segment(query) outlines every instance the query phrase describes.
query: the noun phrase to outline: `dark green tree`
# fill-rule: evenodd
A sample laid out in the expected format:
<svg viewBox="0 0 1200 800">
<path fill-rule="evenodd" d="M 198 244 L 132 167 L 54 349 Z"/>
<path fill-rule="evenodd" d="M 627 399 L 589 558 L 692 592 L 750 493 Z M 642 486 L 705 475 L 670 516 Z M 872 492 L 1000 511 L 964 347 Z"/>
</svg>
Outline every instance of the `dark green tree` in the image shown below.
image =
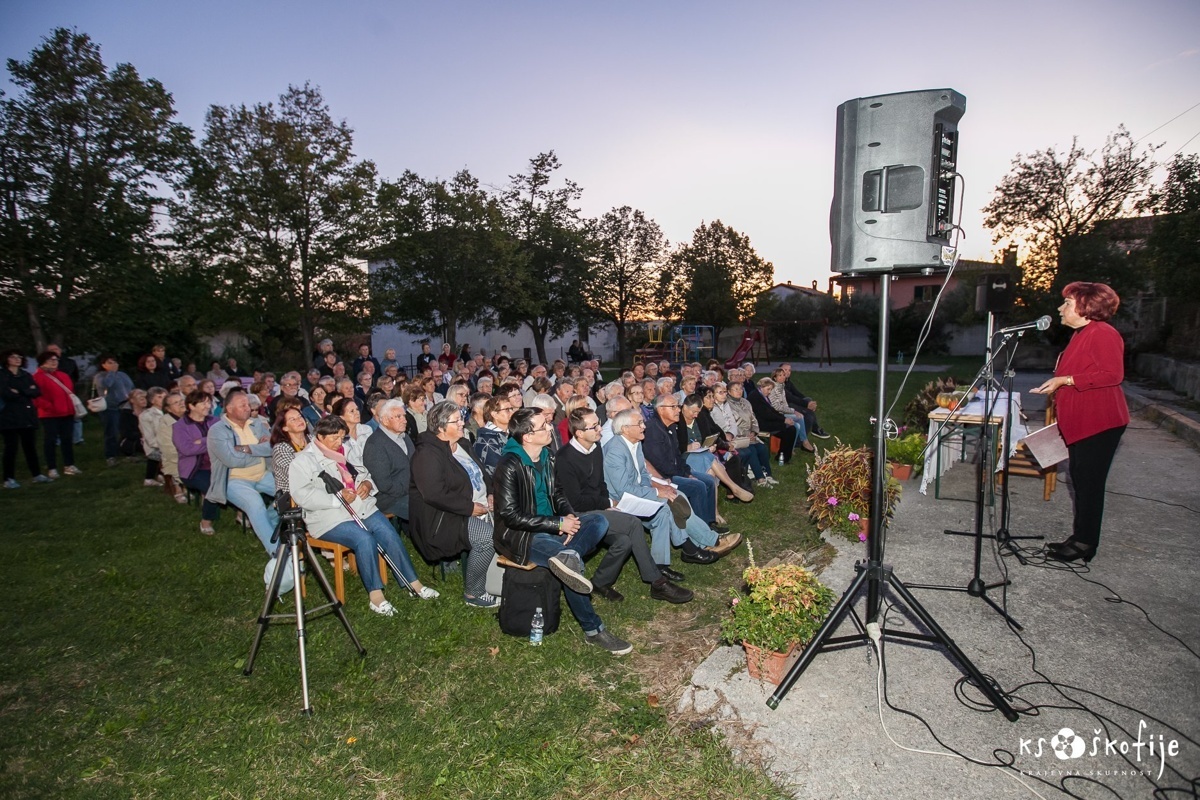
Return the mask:
<svg viewBox="0 0 1200 800">
<path fill-rule="evenodd" d="M 86 35 L 59 27 L 24 62 L 10 59 L 6 65 L 18 95 L 0 100 L 0 300 L 11 309 L 19 309 L 30 338 L 25 344 L 41 350 L 49 342 L 69 342 L 76 351 L 98 347 L 135 348 L 146 344 L 114 340 L 131 312 L 136 320 L 159 314 L 157 272 L 160 265 L 155 214 L 165 201 L 159 192 L 179 185 L 193 138 L 189 129 L 177 122 L 171 96 L 156 79 L 142 79 L 132 65 L 122 63 L 107 71 L 97 45 Z"/>
<path fill-rule="evenodd" d="M 617 363 L 625 364 L 626 335 L 629 322 L 655 315 L 655 298 L 667 246 L 667 242 L 659 225 L 639 210 L 624 206 L 609 211 L 590 225 L 593 246 L 591 266 L 583 287 L 585 299 L 596 317 L 612 322 L 616 330 L 618 346 Z"/>
<path fill-rule="evenodd" d="M 1147 254 L 1156 292 L 1169 297 L 1194 301 L 1200 297 L 1200 155 L 1176 155 L 1168 166 L 1168 175 L 1156 210 L 1161 214 L 1147 243 Z"/>
<path fill-rule="evenodd" d="M 665 310 L 672 318 L 685 319 L 691 323 L 714 325 L 718 341 L 723 329 L 752 318 L 764 292 L 773 285 L 774 266 L 758 255 L 747 236 L 716 220 L 711 224 L 703 223 L 694 231 L 692 241 L 677 248 L 670 256 L 670 268 L 664 271 L 660 285 L 660 299 Z"/>
<path fill-rule="evenodd" d="M 352 129 L 343 121 L 336 123 L 316 86 L 289 87 L 276 104 L 209 108 L 200 155 L 189 180 L 187 204 L 180 208 L 177 234 L 182 244 L 218 279 L 214 291 L 243 309 L 262 326 L 279 327 L 284 324 L 298 333 L 305 353 L 312 353 L 317 332 L 349 332 L 362 329 L 367 313 L 367 274 L 360 260 L 372 244 L 376 229 L 374 209 L 376 174 L 373 162 L 354 158 Z"/>
<path fill-rule="evenodd" d="M 770 352 L 774 354 L 797 356 L 817 341 L 827 321 L 831 321 L 837 314 L 836 304 L 832 297 L 825 295 L 815 297 L 798 292 L 781 299 L 766 294 L 765 298 L 774 298 L 760 304 L 758 318 L 769 323 L 767 331 Z"/>
<path fill-rule="evenodd" d="M 504 303 L 511 277 L 512 248 L 499 204 L 467 170 L 460 171 L 450 180 L 426 180 L 408 171 L 398 181 L 381 183 L 377 201 L 381 225 L 381 243 L 374 257 L 388 261 L 369 277 L 373 319 L 382 324 L 394 324 L 412 332 L 442 336 L 457 349 L 456 333 L 459 325 L 480 325 L 486 329 L 495 325 L 495 306 Z"/>
<path fill-rule="evenodd" d="M 1154 147 L 1140 147 L 1122 126 L 1107 138 L 1104 146 L 1098 151 L 1084 151 L 1075 138 L 1066 153 L 1060 153 L 1053 147 L 1027 155 L 1018 154 L 1012 161 L 1012 168 L 995 189 L 992 200 L 982 209 L 986 225 L 992 229 L 994 242 L 1022 243 L 1027 252 L 1023 265 L 1022 287 L 1024 296 L 1047 292 L 1051 289 L 1058 266 L 1059 249 L 1066 238 L 1090 234 L 1099 223 L 1128 215 L 1145 206 L 1150 195 Z"/>
<path fill-rule="evenodd" d="M 587 321 L 587 311 L 581 288 L 585 283 L 589 254 L 589 244 L 577 206 L 583 190 L 569 178 L 554 186 L 554 173 L 561 165 L 554 151 L 532 157 L 527 173 L 510 176 L 510 183 L 500 196 L 508 230 L 515 244 L 512 277 L 496 307 L 499 327 L 513 333 L 523 325 L 532 331 L 539 362 L 547 362 L 545 344 L 548 337 L 561 335 Z"/>
</svg>

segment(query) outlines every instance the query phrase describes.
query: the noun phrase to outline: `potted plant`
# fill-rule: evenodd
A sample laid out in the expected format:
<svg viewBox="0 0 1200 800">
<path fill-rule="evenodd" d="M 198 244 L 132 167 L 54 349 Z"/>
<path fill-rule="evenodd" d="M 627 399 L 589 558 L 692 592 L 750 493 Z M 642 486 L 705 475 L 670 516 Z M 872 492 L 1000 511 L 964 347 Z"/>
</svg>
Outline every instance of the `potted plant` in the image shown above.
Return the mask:
<svg viewBox="0 0 1200 800">
<path fill-rule="evenodd" d="M 834 593 L 819 582 L 812 572 L 799 564 L 782 563 L 759 567 L 754 562 L 751 548 L 749 566 L 743 573 L 745 587 L 731 591 L 731 610 L 721 623 L 723 639 L 730 644 L 741 644 L 746 652 L 750 676 L 778 684 L 785 674 L 789 659 L 798 649 L 807 645 L 819 630 L 835 601 Z"/>
<path fill-rule="evenodd" d="M 835 438 L 836 446 L 818 455 L 808 469 L 809 515 L 820 528 L 833 531 L 852 541 L 866 541 L 867 517 L 871 507 L 872 481 L 871 469 L 873 453 L 867 447 L 851 448 Z M 900 493 L 900 484 L 890 476 L 885 479 L 886 489 L 884 503 L 885 516 L 891 517 Z"/>
<path fill-rule="evenodd" d="M 918 432 L 913 432 L 887 442 L 887 448 L 888 460 L 892 467 L 892 477 L 900 481 L 909 480 L 914 472 L 919 472 L 923 464 L 927 438 L 925 434 Z"/>
</svg>

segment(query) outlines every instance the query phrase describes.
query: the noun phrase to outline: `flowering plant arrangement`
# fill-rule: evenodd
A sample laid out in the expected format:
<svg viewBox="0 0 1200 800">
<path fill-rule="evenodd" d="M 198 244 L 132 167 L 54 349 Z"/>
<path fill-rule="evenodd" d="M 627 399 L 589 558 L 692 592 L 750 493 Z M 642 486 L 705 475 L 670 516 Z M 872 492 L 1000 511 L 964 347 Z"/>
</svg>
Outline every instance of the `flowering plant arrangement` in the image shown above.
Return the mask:
<svg viewBox="0 0 1200 800">
<path fill-rule="evenodd" d="M 834 604 L 835 594 L 803 566 L 785 563 L 763 567 L 755 565 L 751 549 L 751 564 L 743 573 L 745 588 L 731 590 L 731 613 L 721 621 L 722 639 L 731 644 L 748 644 L 771 652 L 786 652 L 792 644 L 805 645 L 814 637 Z"/>
<path fill-rule="evenodd" d="M 808 514 L 819 527 L 836 531 L 852 541 L 859 541 L 859 520 L 867 515 L 871 505 L 872 485 L 871 468 L 874 454 L 866 447 L 854 449 L 835 439 L 835 446 L 818 455 L 808 467 Z M 889 476 L 885 480 L 885 495 L 884 502 L 885 516 L 890 517 L 899 498 L 900 483 Z"/>
</svg>

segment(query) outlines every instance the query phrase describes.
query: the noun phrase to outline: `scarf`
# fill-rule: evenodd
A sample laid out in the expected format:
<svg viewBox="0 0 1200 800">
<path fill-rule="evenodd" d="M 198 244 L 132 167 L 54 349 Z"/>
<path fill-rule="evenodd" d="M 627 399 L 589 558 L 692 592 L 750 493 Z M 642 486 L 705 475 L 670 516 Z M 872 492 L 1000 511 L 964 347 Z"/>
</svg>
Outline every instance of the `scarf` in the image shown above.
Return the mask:
<svg viewBox="0 0 1200 800">
<path fill-rule="evenodd" d="M 343 485 L 347 490 L 354 492 L 356 488 L 354 479 L 355 473 L 353 466 L 348 464 L 344 452 L 344 448 L 340 448 L 336 451 L 330 449 L 314 438 L 313 442 L 321 453 L 334 462 Z"/>
</svg>

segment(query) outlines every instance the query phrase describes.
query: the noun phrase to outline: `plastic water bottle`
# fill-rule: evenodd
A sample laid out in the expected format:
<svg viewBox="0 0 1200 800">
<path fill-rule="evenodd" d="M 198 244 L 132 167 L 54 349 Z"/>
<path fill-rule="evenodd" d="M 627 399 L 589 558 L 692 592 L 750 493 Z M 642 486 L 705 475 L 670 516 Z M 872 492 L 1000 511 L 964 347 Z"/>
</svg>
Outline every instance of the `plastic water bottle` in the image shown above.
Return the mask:
<svg viewBox="0 0 1200 800">
<path fill-rule="evenodd" d="M 532 617 L 530 635 L 529 640 L 531 645 L 538 646 L 542 645 L 544 625 L 544 618 L 542 608 L 538 607 Z"/>
</svg>

